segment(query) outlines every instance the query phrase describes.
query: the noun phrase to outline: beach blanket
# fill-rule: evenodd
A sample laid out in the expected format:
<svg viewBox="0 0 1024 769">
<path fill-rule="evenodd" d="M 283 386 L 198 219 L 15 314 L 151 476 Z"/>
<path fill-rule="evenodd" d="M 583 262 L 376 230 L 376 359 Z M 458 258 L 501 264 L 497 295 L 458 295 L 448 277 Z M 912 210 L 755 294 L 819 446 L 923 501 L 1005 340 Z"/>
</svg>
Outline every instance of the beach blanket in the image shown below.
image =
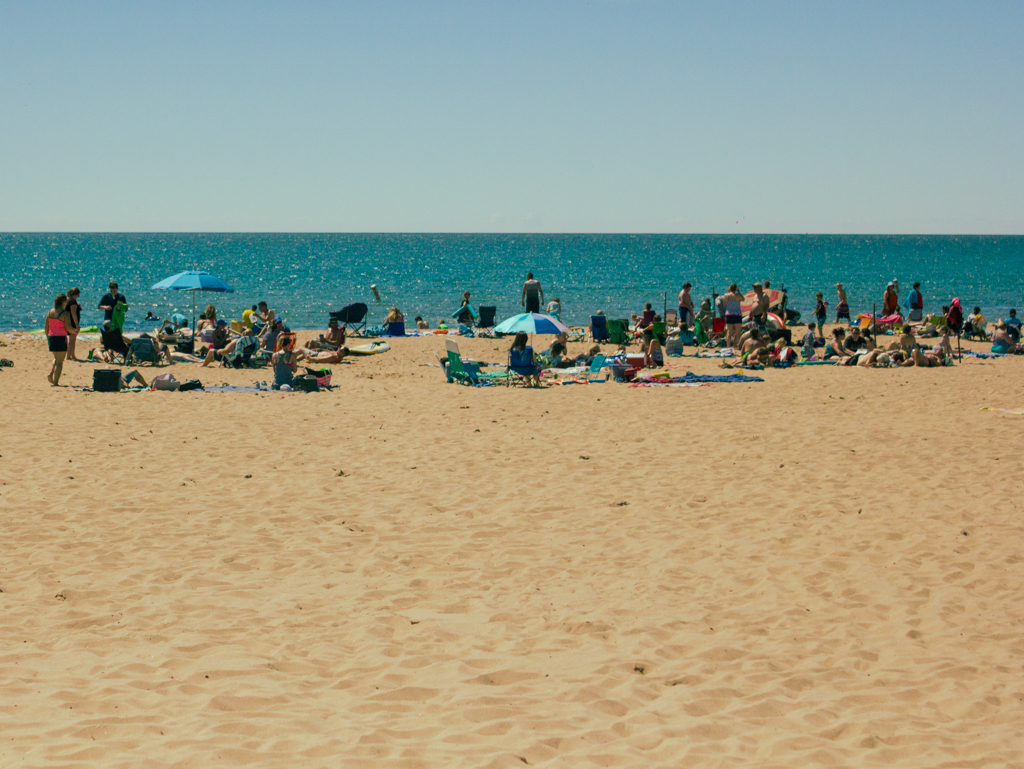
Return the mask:
<svg viewBox="0 0 1024 769">
<path fill-rule="evenodd" d="M 754 382 L 763 382 L 763 378 L 747 376 L 742 374 L 718 375 L 698 375 L 688 371 L 684 376 L 671 377 L 643 378 L 637 381 L 636 384 L 650 383 L 661 384 L 700 383 L 731 383 Z"/>
<path fill-rule="evenodd" d="M 708 386 L 704 383 L 688 382 L 679 382 L 652 380 L 646 380 L 644 381 L 635 381 L 629 384 L 630 387 L 645 387 L 649 388 L 668 387 L 699 387 Z"/>
<path fill-rule="evenodd" d="M 715 352 L 701 352 L 698 357 L 709 358 L 730 358 L 735 356 L 734 348 L 724 348 Z"/>
<path fill-rule="evenodd" d="M 977 352 L 964 350 L 962 355 L 981 359 L 994 358 L 1010 357 L 1010 354 L 1006 353 Z"/>
</svg>

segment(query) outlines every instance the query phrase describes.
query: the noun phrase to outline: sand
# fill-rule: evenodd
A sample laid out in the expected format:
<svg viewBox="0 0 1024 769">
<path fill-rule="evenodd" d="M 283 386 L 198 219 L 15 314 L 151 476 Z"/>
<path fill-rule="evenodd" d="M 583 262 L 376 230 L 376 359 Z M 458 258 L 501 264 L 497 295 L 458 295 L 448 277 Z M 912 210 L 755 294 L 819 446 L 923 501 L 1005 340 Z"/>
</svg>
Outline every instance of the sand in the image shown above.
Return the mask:
<svg viewBox="0 0 1024 769">
<path fill-rule="evenodd" d="M 1024 416 L 980 409 L 1024 407 L 1023 360 L 966 361 L 952 369 L 878 370 L 819 367 L 762 372 L 765 383 L 648 390 L 612 383 L 530 389 L 449 386 L 432 363 L 441 339 L 394 339 L 391 353 L 333 368 L 336 391 L 321 394 L 93 393 L 48 387 L 45 341 L 24 338 L 0 348 L 16 367 L 0 371 L 0 766 L 206 767 L 837 766 L 1024 766 L 1024 569 L 1019 502 Z M 214 369 L 198 374 L 205 384 L 247 384 L 270 373 Z M 465 354 L 502 360 L 505 341 L 459 340 Z M 672 372 L 721 373 L 717 362 L 682 358 Z M 67 364 L 65 383 L 88 385 L 93 365 Z M 169 368 L 180 379 L 197 375 L 194 365 Z"/>
</svg>

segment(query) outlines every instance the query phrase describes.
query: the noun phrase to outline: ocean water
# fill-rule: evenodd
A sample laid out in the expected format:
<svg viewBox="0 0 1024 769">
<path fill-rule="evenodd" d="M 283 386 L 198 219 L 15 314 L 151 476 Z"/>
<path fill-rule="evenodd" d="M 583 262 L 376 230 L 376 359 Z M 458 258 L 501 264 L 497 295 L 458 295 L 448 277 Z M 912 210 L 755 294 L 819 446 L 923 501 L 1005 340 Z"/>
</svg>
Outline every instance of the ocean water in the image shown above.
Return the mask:
<svg viewBox="0 0 1024 769">
<path fill-rule="evenodd" d="M 520 311 L 521 284 L 530 270 L 541 282 L 547 297 L 561 298 L 565 323 L 584 325 L 597 309 L 613 317 L 627 317 L 651 301 L 656 308 L 673 307 L 683 282 L 692 282 L 695 301 L 736 281 L 745 292 L 755 280 L 770 279 L 773 287 L 786 286 L 792 307 L 809 316 L 817 290 L 835 307 L 835 282 L 844 282 L 854 314 L 880 304 L 886 282 L 898 278 L 902 300 L 914 281 L 921 281 L 927 311 L 937 311 L 955 295 L 969 308 L 978 305 L 991 321 L 1019 305 L 1024 312 L 1024 236 L 688 235 L 356 234 L 79 234 L 7 233 L 0 236 L 0 330 L 40 328 L 55 295 L 75 285 L 81 289 L 85 325 L 95 324 L 103 317 L 97 306 L 111 278 L 117 280 L 130 305 L 127 328 L 142 329 L 153 325 L 143 320 L 148 310 L 163 318 L 176 311 L 191 312 L 191 294 L 149 289 L 157 281 L 186 269 L 206 269 L 235 287 L 234 294 L 197 294 L 197 305 L 216 304 L 220 317 L 239 318 L 246 307 L 265 299 L 292 328 L 325 327 L 328 311 L 359 300 L 370 305 L 369 323 L 379 323 L 392 305 L 398 307 L 411 319 L 420 314 L 434 325 L 458 306 L 463 290 L 471 290 L 473 305 L 497 305 L 499 320 Z M 369 286 L 377 284 L 382 301 L 375 303 Z"/>
</svg>

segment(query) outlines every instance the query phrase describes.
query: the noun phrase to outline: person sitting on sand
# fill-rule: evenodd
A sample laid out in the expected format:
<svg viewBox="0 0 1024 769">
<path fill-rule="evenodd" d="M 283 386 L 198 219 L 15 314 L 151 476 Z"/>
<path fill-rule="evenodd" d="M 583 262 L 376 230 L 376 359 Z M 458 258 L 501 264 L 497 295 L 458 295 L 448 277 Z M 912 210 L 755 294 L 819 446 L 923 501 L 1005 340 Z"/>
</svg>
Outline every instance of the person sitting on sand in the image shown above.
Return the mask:
<svg viewBox="0 0 1024 769">
<path fill-rule="evenodd" d="M 294 373 L 297 365 L 302 357 L 301 353 L 294 351 L 295 335 L 289 332 L 283 332 L 278 335 L 276 349 L 271 359 L 274 372 L 274 380 L 273 389 L 279 389 L 283 386 L 292 387 L 294 380 Z"/>
<path fill-rule="evenodd" d="M 712 312 L 710 299 L 705 298 L 701 303 L 699 312 L 698 310 L 695 320 L 700 322 L 702 328 L 707 332 L 712 331 L 714 316 Z"/>
<path fill-rule="evenodd" d="M 865 347 L 866 347 L 865 340 L 861 335 L 861 330 L 857 325 L 851 328 L 850 333 L 843 343 L 844 350 L 852 354 Z"/>
<path fill-rule="evenodd" d="M 798 356 L 795 349 L 786 344 L 785 339 L 780 338 L 776 340 L 774 347 L 768 350 L 769 361 L 772 366 L 777 367 L 787 367 L 795 364 L 798 360 Z"/>
<path fill-rule="evenodd" d="M 765 350 L 767 343 L 767 339 L 754 324 L 744 335 L 745 339 L 742 343 L 739 349 L 741 360 L 741 365 L 754 365 L 763 364 L 767 359 L 767 354 Z"/>
<path fill-rule="evenodd" d="M 306 348 L 310 350 L 324 350 L 335 351 L 345 345 L 346 338 L 345 333 L 345 329 L 341 327 L 337 319 L 332 318 L 329 322 L 327 334 L 321 334 L 316 338 L 307 343 Z"/>
<path fill-rule="evenodd" d="M 217 315 L 215 306 L 213 304 L 209 304 L 201 315 L 196 327 L 197 332 L 202 332 L 205 328 L 214 329 L 217 324 Z"/>
<path fill-rule="evenodd" d="M 845 331 L 841 328 L 837 328 L 833 330 L 833 338 L 825 345 L 823 357 L 824 360 L 835 360 L 841 363 L 846 359 L 847 355 L 844 347 L 845 335 Z"/>
<path fill-rule="evenodd" d="M 968 317 L 969 327 L 966 322 L 964 328 L 965 336 L 969 339 L 977 337 L 984 341 L 988 341 L 987 329 L 988 323 L 982 314 L 980 307 L 974 307 L 972 314 Z"/>
<path fill-rule="evenodd" d="M 212 343 L 206 354 L 205 360 L 200 366 L 207 367 L 215 360 L 223 363 L 228 355 L 233 352 L 237 344 L 237 340 L 231 340 L 229 328 L 225 320 L 219 320 L 215 326 L 212 339 Z M 246 329 L 246 333 L 251 335 L 251 330 Z"/>
<path fill-rule="evenodd" d="M 1016 352 L 1017 347 L 1008 332 L 1008 328 L 1006 322 L 1000 318 L 995 325 L 995 329 L 992 336 L 992 341 L 991 352 L 998 354 L 1011 354 Z"/>
<path fill-rule="evenodd" d="M 283 320 L 275 318 L 270 326 L 262 333 L 262 345 L 264 349 L 273 352 L 276 348 L 277 339 L 284 329 Z"/>
<path fill-rule="evenodd" d="M 384 321 L 384 325 L 386 325 L 395 322 L 404 322 L 404 316 L 397 307 L 391 307 L 389 312 Z"/>
<path fill-rule="evenodd" d="M 816 332 L 816 323 L 812 321 L 807 324 L 807 329 L 801 341 L 802 350 L 802 354 L 805 359 L 809 360 L 815 356 L 815 347 L 818 340 Z"/>
<path fill-rule="evenodd" d="M 418 315 L 415 319 L 417 329 L 422 330 L 430 330 L 429 322 L 425 321 L 422 317 Z"/>
</svg>

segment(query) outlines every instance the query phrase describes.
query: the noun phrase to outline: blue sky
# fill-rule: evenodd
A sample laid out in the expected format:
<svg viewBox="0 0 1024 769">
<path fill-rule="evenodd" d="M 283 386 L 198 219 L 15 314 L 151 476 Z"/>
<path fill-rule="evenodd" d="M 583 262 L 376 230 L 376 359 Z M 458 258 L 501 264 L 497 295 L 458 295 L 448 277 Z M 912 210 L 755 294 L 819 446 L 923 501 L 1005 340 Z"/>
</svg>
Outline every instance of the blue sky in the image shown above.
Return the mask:
<svg viewBox="0 0 1024 769">
<path fill-rule="evenodd" d="M 0 231 L 376 231 L 1024 233 L 1024 45 L 1024 2 L 655 2 L 651 1 L 437 2 L 10 2 L 0 0 Z"/>
</svg>

